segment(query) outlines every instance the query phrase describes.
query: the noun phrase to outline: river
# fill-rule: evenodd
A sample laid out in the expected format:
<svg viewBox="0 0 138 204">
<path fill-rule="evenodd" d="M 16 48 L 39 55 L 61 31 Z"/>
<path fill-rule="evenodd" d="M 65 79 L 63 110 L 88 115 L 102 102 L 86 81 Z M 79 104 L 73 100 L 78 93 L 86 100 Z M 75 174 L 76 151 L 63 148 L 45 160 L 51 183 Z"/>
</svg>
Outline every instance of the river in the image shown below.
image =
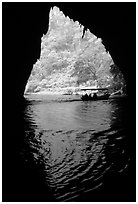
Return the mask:
<svg viewBox="0 0 138 204">
<path fill-rule="evenodd" d="M 24 130 L 24 135 L 22 143 L 20 147 L 20 159 L 24 164 L 24 170 L 22 174 L 28 174 L 32 176 L 32 178 L 28 177 L 28 189 L 35 189 L 34 193 L 28 192 L 31 201 L 92 201 L 128 201 L 131 196 L 127 196 L 127 192 L 131 192 L 130 187 L 134 184 L 133 173 L 135 174 L 134 165 L 135 147 L 135 135 L 130 135 L 130 127 L 128 124 L 128 104 L 127 100 L 85 101 L 79 100 L 79 96 L 53 96 L 36 95 L 32 96 L 28 96 L 25 100 L 25 105 L 23 110 Z"/>
</svg>

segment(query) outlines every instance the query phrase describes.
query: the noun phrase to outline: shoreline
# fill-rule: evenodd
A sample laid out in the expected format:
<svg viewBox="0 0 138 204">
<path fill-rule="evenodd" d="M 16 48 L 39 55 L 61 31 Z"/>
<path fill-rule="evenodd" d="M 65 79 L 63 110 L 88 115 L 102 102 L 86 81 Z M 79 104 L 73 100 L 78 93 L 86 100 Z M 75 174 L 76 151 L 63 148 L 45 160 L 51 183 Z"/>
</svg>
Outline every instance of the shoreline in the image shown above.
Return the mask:
<svg viewBox="0 0 138 204">
<path fill-rule="evenodd" d="M 24 93 L 24 96 L 31 95 L 82 95 L 80 94 L 68 94 L 61 92 L 51 92 L 46 91 L 42 92 L 30 93 Z"/>
<path fill-rule="evenodd" d="M 29 93 L 24 93 L 24 97 L 26 95 L 83 95 L 84 93 L 84 91 L 80 89 L 83 88 L 89 88 L 87 89 L 92 88 L 97 88 L 95 87 L 78 87 L 80 88 L 76 87 L 66 87 L 68 88 L 64 88 L 57 90 L 47 90 L 35 92 Z M 86 91 L 89 92 L 89 90 Z"/>
</svg>

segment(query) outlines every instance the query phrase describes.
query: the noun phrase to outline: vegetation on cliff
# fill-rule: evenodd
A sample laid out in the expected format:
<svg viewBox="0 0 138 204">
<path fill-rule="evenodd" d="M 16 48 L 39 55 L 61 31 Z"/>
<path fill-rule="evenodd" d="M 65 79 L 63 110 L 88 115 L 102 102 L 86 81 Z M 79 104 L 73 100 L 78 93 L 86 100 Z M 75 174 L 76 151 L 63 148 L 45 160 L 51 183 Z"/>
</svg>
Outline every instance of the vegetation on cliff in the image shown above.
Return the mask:
<svg viewBox="0 0 138 204">
<path fill-rule="evenodd" d="M 65 16 L 57 7 L 50 10 L 49 19 L 49 25 L 48 32 L 42 37 L 41 42 L 41 49 L 40 58 L 34 65 L 31 74 L 29 78 L 25 89 L 25 93 L 33 93 L 45 91 L 60 91 L 70 87 L 90 86 L 105 87 L 110 87 L 113 91 L 124 87 L 125 85 L 124 79 L 122 74 L 119 69 L 114 63 L 112 58 L 105 48 L 103 44 L 101 39 L 92 34 L 89 29 L 85 30 L 83 26 L 79 24 L 79 22 L 71 20 L 70 18 Z"/>
</svg>

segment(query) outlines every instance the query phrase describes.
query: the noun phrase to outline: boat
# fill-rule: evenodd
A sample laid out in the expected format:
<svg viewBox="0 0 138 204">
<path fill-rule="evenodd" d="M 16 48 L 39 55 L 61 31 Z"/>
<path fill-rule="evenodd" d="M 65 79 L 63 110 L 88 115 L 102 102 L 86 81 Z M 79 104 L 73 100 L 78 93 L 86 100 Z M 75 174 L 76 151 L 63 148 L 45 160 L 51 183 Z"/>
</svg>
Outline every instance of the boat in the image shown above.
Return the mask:
<svg viewBox="0 0 138 204">
<path fill-rule="evenodd" d="M 103 95 L 97 96 L 93 95 L 95 96 L 83 95 L 82 94 L 81 99 L 84 101 L 91 101 L 104 100 L 108 100 L 110 95 L 111 94 L 105 94 Z"/>
<path fill-rule="evenodd" d="M 91 90 L 89 91 L 94 91 L 94 93 L 92 97 L 91 94 L 89 96 L 86 92 L 86 94 L 81 96 L 81 100 L 84 101 L 91 101 L 104 100 L 108 100 L 110 95 L 107 91 L 109 90 L 106 88 L 83 88 L 80 90 L 84 91 Z M 101 95 L 98 95 L 95 93 L 99 91 L 106 91 L 106 93 Z"/>
</svg>

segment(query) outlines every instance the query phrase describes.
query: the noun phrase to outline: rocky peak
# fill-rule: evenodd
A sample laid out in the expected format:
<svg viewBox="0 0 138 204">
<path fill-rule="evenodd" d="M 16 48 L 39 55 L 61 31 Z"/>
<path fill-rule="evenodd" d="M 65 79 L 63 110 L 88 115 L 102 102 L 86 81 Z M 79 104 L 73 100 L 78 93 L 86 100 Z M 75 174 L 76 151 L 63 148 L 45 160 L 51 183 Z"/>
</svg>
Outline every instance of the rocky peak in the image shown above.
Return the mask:
<svg viewBox="0 0 138 204">
<path fill-rule="evenodd" d="M 54 6 L 54 7 L 50 9 L 49 18 L 49 20 L 59 18 L 65 18 L 65 16 L 61 10 L 60 12 L 60 9 L 58 7 Z"/>
<path fill-rule="evenodd" d="M 49 30 L 54 29 L 59 29 L 60 31 L 61 27 L 63 30 L 63 26 L 66 26 L 64 25 L 70 23 L 70 21 L 69 17 L 65 17 L 65 16 L 62 11 L 60 11 L 58 7 L 54 6 L 55 7 L 51 8 L 49 16 Z"/>
</svg>

